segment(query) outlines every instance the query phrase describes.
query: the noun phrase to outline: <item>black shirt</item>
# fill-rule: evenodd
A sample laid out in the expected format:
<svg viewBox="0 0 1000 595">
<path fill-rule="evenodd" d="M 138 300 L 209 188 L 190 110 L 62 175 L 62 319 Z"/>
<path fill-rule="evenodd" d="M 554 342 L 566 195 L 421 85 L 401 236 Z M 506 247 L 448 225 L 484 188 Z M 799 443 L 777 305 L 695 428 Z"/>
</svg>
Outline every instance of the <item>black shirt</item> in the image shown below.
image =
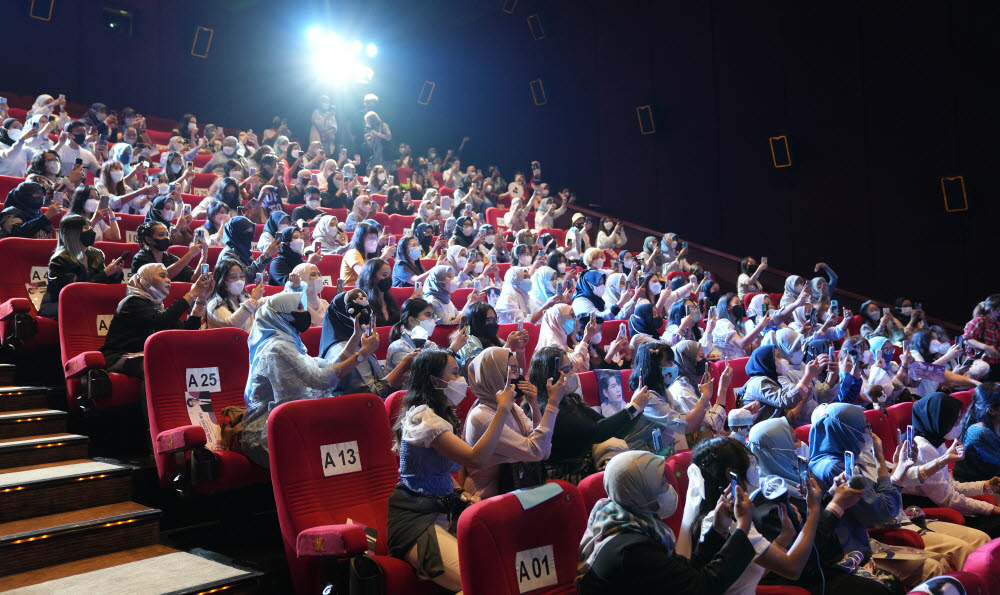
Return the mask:
<svg viewBox="0 0 1000 595">
<path fill-rule="evenodd" d="M 580 399 L 567 396 L 560 403 L 552 435 L 549 461 L 558 462 L 581 458 L 591 451 L 593 445 L 607 440 L 613 437 L 624 438 L 635 423 L 626 409 L 605 418 Z"/>
<path fill-rule="evenodd" d="M 101 349 L 105 356 L 107 368 L 112 365 L 125 354 L 143 352 L 145 340 L 156 332 L 173 329 L 198 329 L 201 325 L 201 317 L 189 317 L 183 323 L 179 320 L 189 310 L 189 303 L 183 298 L 179 298 L 170 306 L 160 311 L 149 299 L 134 295 L 126 297 L 119 303 L 109 328 L 104 345 Z"/>
<path fill-rule="evenodd" d="M 310 207 L 304 205 L 295 208 L 293 211 L 291 216 L 292 220 L 296 222 L 300 220 L 304 220 L 308 222 L 318 216 L 324 215 L 325 213 L 318 209 L 313 209 Z"/>
<path fill-rule="evenodd" d="M 143 265 L 157 262 L 149 247 L 145 246 L 133 257 L 131 271 L 133 276 Z M 191 283 L 195 271 L 190 267 L 185 265 L 181 270 L 172 280 L 185 283 Z M 180 258 L 168 252 L 163 252 L 160 264 L 168 268 L 180 260 Z"/>
<path fill-rule="evenodd" d="M 122 272 L 109 277 L 104 273 L 105 263 L 104 253 L 99 249 L 89 246 L 86 251 L 88 265 L 86 269 L 82 264 L 71 259 L 68 254 L 64 252 L 54 256 L 50 261 L 47 275 L 48 281 L 46 293 L 43 297 L 39 311 L 39 316 L 58 319 L 58 299 L 62 289 L 67 285 L 74 282 L 107 283 L 120 283 L 122 279 Z"/>
</svg>

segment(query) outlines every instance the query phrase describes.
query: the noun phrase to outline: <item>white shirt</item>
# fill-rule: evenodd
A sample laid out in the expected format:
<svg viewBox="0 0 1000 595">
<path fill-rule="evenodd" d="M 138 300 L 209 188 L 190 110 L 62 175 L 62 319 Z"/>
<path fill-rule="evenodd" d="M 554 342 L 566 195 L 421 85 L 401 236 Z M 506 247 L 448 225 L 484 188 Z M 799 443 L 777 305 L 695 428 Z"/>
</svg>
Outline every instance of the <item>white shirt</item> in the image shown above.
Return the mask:
<svg viewBox="0 0 1000 595">
<path fill-rule="evenodd" d="M 0 145 L 0 175 L 15 177 L 25 177 L 28 165 L 34 153 L 24 142 L 17 141 L 13 146 Z"/>
<path fill-rule="evenodd" d="M 736 581 L 725 591 L 725 595 L 754 595 L 759 582 L 766 572 L 765 568 L 755 563 L 748 565 Z M 755 552 L 754 563 L 767 551 L 771 543 L 756 530 L 755 526 L 751 524 L 747 536 Z M 703 519 L 701 533 L 702 539 L 712 526 L 714 520 L 715 510 L 713 509 Z M 731 521 L 730 530 L 734 530 L 736 525 L 735 520 Z"/>
<path fill-rule="evenodd" d="M 94 154 L 90 151 L 82 147 L 72 148 L 68 141 L 56 150 L 62 162 L 62 167 L 61 176 L 68 176 L 74 167 L 76 158 L 81 158 L 85 169 L 95 173 L 99 170 L 100 165 Z"/>
</svg>

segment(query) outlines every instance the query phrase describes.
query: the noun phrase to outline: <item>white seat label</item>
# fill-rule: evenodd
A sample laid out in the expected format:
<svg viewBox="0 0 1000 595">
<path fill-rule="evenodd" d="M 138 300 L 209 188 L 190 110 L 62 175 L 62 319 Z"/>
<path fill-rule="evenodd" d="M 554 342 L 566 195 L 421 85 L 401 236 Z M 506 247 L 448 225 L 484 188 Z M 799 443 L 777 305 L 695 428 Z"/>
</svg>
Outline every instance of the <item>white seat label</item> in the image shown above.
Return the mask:
<svg viewBox="0 0 1000 595">
<path fill-rule="evenodd" d="M 30 270 L 30 276 L 29 283 L 47 283 L 47 276 L 48 266 L 33 266 Z"/>
<path fill-rule="evenodd" d="M 125 233 L 125 238 L 127 243 L 137 243 L 137 235 L 136 231 L 130 231 L 126 230 Z"/>
<path fill-rule="evenodd" d="M 519 592 L 523 593 L 547 586 L 558 584 L 555 566 L 554 554 L 552 545 L 548 545 L 518 552 L 515 561 L 515 569 L 518 579 Z"/>
<path fill-rule="evenodd" d="M 108 333 L 113 315 L 99 315 L 96 318 L 97 336 L 106 336 Z"/>
<path fill-rule="evenodd" d="M 187 368 L 185 374 L 185 391 L 190 392 L 221 392 L 221 385 L 220 376 L 218 367 L 206 367 L 204 368 Z"/>
<path fill-rule="evenodd" d="M 334 284 L 332 278 L 333 277 L 328 275 L 326 276 L 322 276 L 323 282 L 324 282 L 324 286 L 333 286 Z"/>
<path fill-rule="evenodd" d="M 348 442 L 320 446 L 324 477 L 328 477 L 343 474 L 357 472 L 362 470 L 357 440 Z"/>
</svg>

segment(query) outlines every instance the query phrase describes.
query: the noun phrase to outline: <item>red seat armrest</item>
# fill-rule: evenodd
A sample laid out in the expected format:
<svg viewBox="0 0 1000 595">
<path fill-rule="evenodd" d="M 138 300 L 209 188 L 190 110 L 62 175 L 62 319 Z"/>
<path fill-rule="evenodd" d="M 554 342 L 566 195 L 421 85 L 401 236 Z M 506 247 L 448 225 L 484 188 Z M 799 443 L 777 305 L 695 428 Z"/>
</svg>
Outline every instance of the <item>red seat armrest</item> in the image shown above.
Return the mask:
<svg viewBox="0 0 1000 595">
<path fill-rule="evenodd" d="M 924 543 L 922 538 L 917 532 L 907 529 L 897 528 L 888 529 L 868 529 L 870 537 L 889 545 L 905 546 L 920 549 L 924 549 Z"/>
<path fill-rule="evenodd" d="M 954 509 L 946 508 L 923 508 L 925 515 L 928 520 L 936 520 L 964 526 L 965 522 L 963 515 Z"/>
<path fill-rule="evenodd" d="M 327 525 L 312 527 L 299 533 L 296 544 L 296 552 L 299 557 L 308 556 L 351 556 L 363 554 L 368 550 L 368 539 L 362 526 L 354 524 L 343 524 L 339 525 Z"/>
<path fill-rule="evenodd" d="M 64 364 L 64 370 L 66 378 L 72 378 L 92 369 L 103 369 L 105 366 L 105 359 L 102 352 L 98 351 L 89 351 L 81 353 Z"/>
<path fill-rule="evenodd" d="M 980 500 L 984 502 L 988 503 L 994 506 L 997 506 L 997 502 L 994 496 L 990 494 L 983 494 L 971 497 L 976 500 Z"/>
<path fill-rule="evenodd" d="M 190 425 L 172 428 L 159 433 L 156 438 L 155 443 L 155 449 L 157 454 L 165 454 L 182 450 L 187 450 L 199 446 L 203 446 L 208 442 L 204 428 L 200 426 Z"/>
<path fill-rule="evenodd" d="M 22 313 L 30 313 L 32 310 L 32 304 L 30 300 L 26 298 L 13 298 L 0 304 L 0 320 L 7 320 L 15 314 Z"/>
</svg>

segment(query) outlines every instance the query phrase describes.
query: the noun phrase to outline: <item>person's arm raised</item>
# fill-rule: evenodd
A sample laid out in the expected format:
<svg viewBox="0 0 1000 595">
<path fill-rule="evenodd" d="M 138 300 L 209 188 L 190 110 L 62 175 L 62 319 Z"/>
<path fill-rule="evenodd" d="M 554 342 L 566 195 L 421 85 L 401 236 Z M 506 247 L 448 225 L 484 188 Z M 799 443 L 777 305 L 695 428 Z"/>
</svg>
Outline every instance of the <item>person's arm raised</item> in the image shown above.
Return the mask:
<svg viewBox="0 0 1000 595">
<path fill-rule="evenodd" d="M 499 442 L 504 426 L 514 402 L 515 386 L 509 383 L 503 390 L 497 393 L 497 410 L 486 431 L 472 447 L 452 432 L 444 432 L 430 444 L 439 454 L 470 469 L 480 468 L 494 453 Z"/>
</svg>

